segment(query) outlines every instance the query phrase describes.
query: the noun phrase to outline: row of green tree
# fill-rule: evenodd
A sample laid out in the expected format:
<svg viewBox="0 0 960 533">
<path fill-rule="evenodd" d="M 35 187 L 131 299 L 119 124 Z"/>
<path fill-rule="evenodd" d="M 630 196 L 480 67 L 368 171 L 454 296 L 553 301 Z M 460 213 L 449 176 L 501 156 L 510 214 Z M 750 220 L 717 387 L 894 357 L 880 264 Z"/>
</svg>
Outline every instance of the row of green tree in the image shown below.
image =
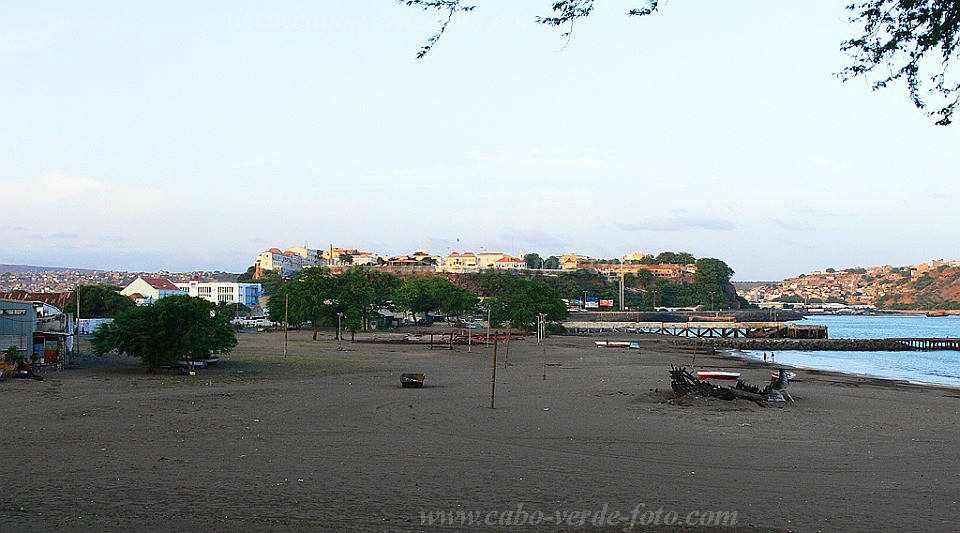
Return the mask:
<svg viewBox="0 0 960 533">
<path fill-rule="evenodd" d="M 733 271 L 724 261 L 713 258 L 692 258 L 691 264 L 696 265 L 696 272 L 689 280 L 675 280 L 656 277 L 650 270 L 640 270 L 636 274 L 628 273 L 624 275 L 624 305 L 632 310 L 651 310 L 657 307 L 691 307 L 700 305 L 709 310 L 743 307 L 747 302 L 738 296 L 730 281 Z M 618 300 L 619 296 L 619 281 L 591 269 L 579 269 L 541 274 L 533 274 L 532 279 L 542 283 L 551 288 L 562 298 L 570 300 L 580 300 L 584 297 Z M 502 278 L 502 272 L 486 272 L 479 274 L 469 274 L 461 276 L 465 285 L 481 292 L 488 280 Z"/>
<path fill-rule="evenodd" d="M 683 265 L 694 264 L 696 259 L 693 255 L 687 252 L 677 252 L 666 251 L 656 255 L 646 254 L 637 260 L 626 261 L 627 264 L 678 264 Z M 539 253 L 527 253 L 523 258 L 526 268 L 532 269 L 556 270 L 561 268 L 561 259 L 555 256 L 550 256 L 546 258 L 541 257 Z M 613 259 L 598 259 L 593 261 L 598 264 L 617 264 L 622 263 L 620 259 L 615 258 Z"/>
<path fill-rule="evenodd" d="M 485 297 L 481 307 L 478 293 L 440 276 L 416 277 L 404 281 L 393 274 L 372 268 L 350 267 L 337 274 L 324 267 L 304 268 L 292 279 L 272 284 L 265 288 L 270 297 L 269 316 L 271 321 L 299 326 L 310 323 L 316 340 L 319 327 L 341 325 L 351 332 L 352 337 L 385 309 L 409 312 L 415 315 L 442 315 L 448 318 L 458 318 L 473 311 L 489 313 L 495 326 L 508 324 L 515 328 L 532 329 L 536 325 L 539 313 L 546 315 L 548 321 L 559 322 L 566 318 L 566 307 L 556 290 L 541 281 L 499 272 L 487 272 L 481 294 Z"/>
</svg>

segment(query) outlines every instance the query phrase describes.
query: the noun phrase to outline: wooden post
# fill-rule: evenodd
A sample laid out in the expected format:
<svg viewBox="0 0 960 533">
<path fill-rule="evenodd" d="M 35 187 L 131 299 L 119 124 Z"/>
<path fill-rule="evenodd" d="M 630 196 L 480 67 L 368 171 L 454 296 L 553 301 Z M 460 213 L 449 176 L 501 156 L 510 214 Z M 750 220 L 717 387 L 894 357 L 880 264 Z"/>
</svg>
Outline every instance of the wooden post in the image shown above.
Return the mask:
<svg viewBox="0 0 960 533">
<path fill-rule="evenodd" d="M 493 359 L 492 370 L 491 393 L 491 399 L 490 408 L 495 410 L 495 390 L 496 380 L 497 358 L 497 346 L 498 344 L 496 336 L 494 339 Z"/>
<path fill-rule="evenodd" d="M 288 347 L 288 314 L 289 294 L 287 294 L 285 298 L 285 304 L 284 327 L 284 348 L 283 353 L 285 359 L 287 357 Z"/>
<path fill-rule="evenodd" d="M 506 349 L 504 361 L 504 368 L 507 368 L 509 353 L 511 334 L 511 329 L 508 325 L 506 343 Z"/>
</svg>

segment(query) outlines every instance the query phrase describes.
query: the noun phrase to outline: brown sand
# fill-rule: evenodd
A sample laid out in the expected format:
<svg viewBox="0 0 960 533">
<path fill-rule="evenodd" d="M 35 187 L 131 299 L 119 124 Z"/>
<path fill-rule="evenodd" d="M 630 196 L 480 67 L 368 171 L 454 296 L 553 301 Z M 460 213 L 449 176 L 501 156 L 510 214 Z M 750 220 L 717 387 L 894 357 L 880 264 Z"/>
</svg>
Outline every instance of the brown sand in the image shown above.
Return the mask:
<svg viewBox="0 0 960 533">
<path fill-rule="evenodd" d="M 146 374 L 136 359 L 87 356 L 82 369 L 46 373 L 46 381 L 10 380 L 0 381 L 0 530 L 372 530 L 435 530 L 421 521 L 421 511 L 498 511 L 555 512 L 615 510 L 628 517 L 635 508 L 678 512 L 736 511 L 738 530 L 954 530 L 960 475 L 956 454 L 960 435 L 960 394 L 955 390 L 801 370 L 791 389 L 798 402 L 764 409 L 748 402 L 701 401 L 669 403 L 669 364 L 691 365 L 693 356 L 673 350 L 667 339 L 645 337 L 642 350 L 596 349 L 591 337 L 554 337 L 548 345 L 548 379 L 543 381 L 541 351 L 532 339 L 512 343 L 508 368 L 497 368 L 496 409 L 490 409 L 491 349 L 480 347 L 430 351 L 427 347 L 345 343 L 341 353 L 329 334 L 315 343 L 306 332 L 291 332 L 290 357 L 282 359 L 282 333 L 243 333 L 236 353 L 195 377 Z M 697 356 L 697 367 L 741 368 L 746 380 L 758 383 L 769 377 L 770 367 L 733 358 Z M 425 372 L 426 388 L 400 389 L 400 372 Z M 628 529 L 627 521 L 608 530 Z"/>
</svg>

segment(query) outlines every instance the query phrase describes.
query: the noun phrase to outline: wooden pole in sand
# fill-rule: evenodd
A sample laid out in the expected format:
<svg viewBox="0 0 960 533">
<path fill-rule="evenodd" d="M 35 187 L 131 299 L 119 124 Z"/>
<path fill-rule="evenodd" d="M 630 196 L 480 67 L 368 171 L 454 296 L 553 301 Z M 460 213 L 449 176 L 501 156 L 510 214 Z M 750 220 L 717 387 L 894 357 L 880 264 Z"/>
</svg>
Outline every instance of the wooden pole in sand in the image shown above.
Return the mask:
<svg viewBox="0 0 960 533">
<path fill-rule="evenodd" d="M 546 329 L 545 318 L 545 314 L 542 313 L 538 315 L 539 321 L 539 335 L 538 335 L 541 339 L 541 344 L 543 352 L 543 380 L 546 380 L 547 374 L 547 365 L 546 348 L 545 337 Z"/>
<path fill-rule="evenodd" d="M 491 394 L 491 399 L 490 408 L 495 410 L 495 388 L 496 380 L 497 358 L 497 346 L 498 344 L 496 336 L 494 339 L 493 358 L 492 371 Z"/>
<path fill-rule="evenodd" d="M 508 325 L 506 343 L 506 349 L 504 361 L 504 368 L 507 368 L 507 364 L 510 350 L 511 329 Z"/>
<path fill-rule="evenodd" d="M 284 327 L 284 348 L 283 353 L 285 359 L 287 357 L 288 343 L 288 314 L 289 294 L 287 294 L 285 298 L 285 304 Z"/>
</svg>

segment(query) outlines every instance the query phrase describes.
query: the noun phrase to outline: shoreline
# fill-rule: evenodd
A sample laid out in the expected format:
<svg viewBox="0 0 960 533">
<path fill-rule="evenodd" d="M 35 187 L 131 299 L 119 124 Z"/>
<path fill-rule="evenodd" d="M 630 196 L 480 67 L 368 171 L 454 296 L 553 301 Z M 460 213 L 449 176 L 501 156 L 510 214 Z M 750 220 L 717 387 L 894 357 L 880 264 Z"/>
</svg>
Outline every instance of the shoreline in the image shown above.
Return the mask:
<svg viewBox="0 0 960 533">
<path fill-rule="evenodd" d="M 955 392 L 960 390 L 960 384 L 956 385 L 952 384 L 883 376 L 871 374 L 835 370 L 804 366 L 786 363 L 770 363 L 757 358 L 738 348 L 720 347 L 716 350 L 734 358 L 755 363 L 773 368 L 782 367 L 794 370 L 801 370 L 813 374 L 841 379 L 845 377 L 872 380 L 878 380 L 900 386 L 914 386 L 926 388 L 940 389 Z M 788 352 L 794 350 L 780 350 Z"/>
</svg>

